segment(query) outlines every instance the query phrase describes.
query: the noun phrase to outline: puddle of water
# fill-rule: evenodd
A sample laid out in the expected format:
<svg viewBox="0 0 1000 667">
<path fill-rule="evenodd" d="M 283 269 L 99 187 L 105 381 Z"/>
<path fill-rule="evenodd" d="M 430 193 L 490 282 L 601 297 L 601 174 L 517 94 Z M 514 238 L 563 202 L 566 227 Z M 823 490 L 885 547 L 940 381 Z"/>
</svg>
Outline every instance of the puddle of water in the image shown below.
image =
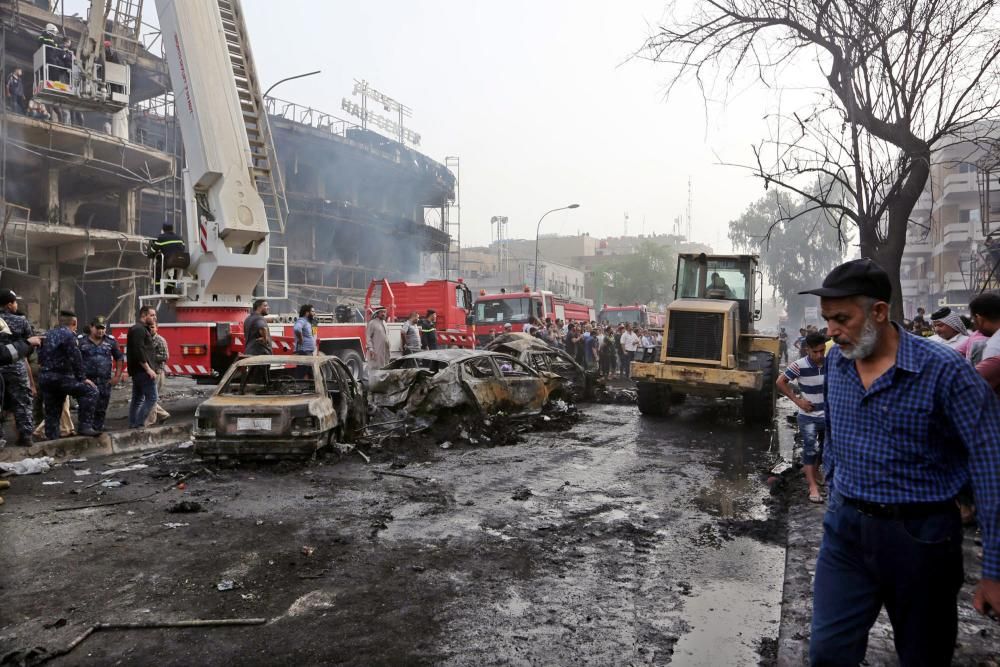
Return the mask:
<svg viewBox="0 0 1000 667">
<path fill-rule="evenodd" d="M 783 559 L 776 557 L 783 550 L 739 537 L 724 546 L 717 554 L 718 559 L 707 560 L 701 576 L 691 577 L 692 595 L 684 600 L 682 616 L 691 629 L 683 635 L 675 646 L 672 665 L 737 665 L 756 664 L 759 658 L 756 648 L 761 637 L 777 637 L 780 616 L 780 598 L 783 575 Z"/>
</svg>

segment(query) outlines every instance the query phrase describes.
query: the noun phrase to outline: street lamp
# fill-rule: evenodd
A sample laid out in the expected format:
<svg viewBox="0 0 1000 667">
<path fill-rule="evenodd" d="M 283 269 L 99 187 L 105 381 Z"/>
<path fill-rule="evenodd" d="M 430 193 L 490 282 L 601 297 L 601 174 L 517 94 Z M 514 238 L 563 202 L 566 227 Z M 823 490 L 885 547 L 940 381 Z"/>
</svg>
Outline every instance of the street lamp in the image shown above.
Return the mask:
<svg viewBox="0 0 1000 667">
<path fill-rule="evenodd" d="M 545 217 L 551 213 L 559 211 L 579 208 L 579 204 L 575 203 L 567 206 L 556 208 L 549 211 L 542 215 L 537 224 L 536 229 L 535 257 L 534 266 L 534 278 L 533 291 L 537 291 L 538 275 L 539 240 L 540 226 Z"/>
<path fill-rule="evenodd" d="M 313 71 L 292 76 L 281 79 L 273 84 L 266 90 L 262 96 L 262 98 L 266 98 L 273 89 L 282 83 L 292 80 L 320 74 L 322 70 Z"/>
</svg>

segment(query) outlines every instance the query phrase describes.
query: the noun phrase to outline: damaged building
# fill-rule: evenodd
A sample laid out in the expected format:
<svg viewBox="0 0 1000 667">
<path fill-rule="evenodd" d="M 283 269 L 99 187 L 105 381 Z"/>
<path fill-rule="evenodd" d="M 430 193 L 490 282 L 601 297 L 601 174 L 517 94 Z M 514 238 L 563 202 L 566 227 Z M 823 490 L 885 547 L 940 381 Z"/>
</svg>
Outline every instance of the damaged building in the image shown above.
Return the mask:
<svg viewBox="0 0 1000 667">
<path fill-rule="evenodd" d="M 0 111 L 0 185 L 4 204 L 0 230 L 0 283 L 22 295 L 22 308 L 39 327 L 51 326 L 59 309 L 75 309 L 84 319 L 100 315 L 127 322 L 139 305 L 139 296 L 152 293 L 152 271 L 144 249 L 165 221 L 184 231 L 183 146 L 173 110 L 169 76 L 158 34 L 141 34 L 142 0 L 108 0 L 107 35 L 118 58 L 132 70 L 127 129 L 113 128 L 111 115 L 96 110 L 73 113 L 48 105 L 49 118 L 30 117 L 8 103 Z M 457 158 L 440 163 L 403 144 L 326 113 L 279 99 L 265 100 L 288 205 L 283 228 L 272 229 L 269 274 L 255 292 L 272 300 L 272 312 L 290 312 L 307 300 L 328 313 L 339 303 L 359 303 L 372 278 L 415 279 L 446 272 L 450 261 L 457 268 Z M 16 68 L 22 68 L 25 94 L 31 96 L 33 59 L 46 24 L 52 23 L 75 44 L 85 27 L 82 19 L 54 13 L 57 2 L 10 0 L 0 3 L 0 41 L 5 81 Z"/>
</svg>

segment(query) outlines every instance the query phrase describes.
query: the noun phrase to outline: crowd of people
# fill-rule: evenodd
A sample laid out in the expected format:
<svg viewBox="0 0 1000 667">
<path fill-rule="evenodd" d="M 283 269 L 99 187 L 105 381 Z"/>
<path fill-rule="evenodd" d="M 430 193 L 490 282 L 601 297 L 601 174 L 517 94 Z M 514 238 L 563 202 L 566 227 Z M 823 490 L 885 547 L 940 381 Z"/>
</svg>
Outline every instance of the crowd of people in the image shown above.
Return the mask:
<svg viewBox="0 0 1000 667">
<path fill-rule="evenodd" d="M 0 345 L 8 350 L 7 358 L 0 358 L 0 372 L 2 403 L 5 416 L 12 416 L 16 433 L 15 446 L 29 447 L 38 439 L 52 440 L 72 435 L 96 436 L 103 432 L 112 388 L 120 384 L 125 376 L 126 355 L 108 331 L 104 317 L 96 317 L 80 332 L 77 314 L 68 310 L 59 311 L 57 326 L 40 335 L 18 308 L 18 295 L 9 289 L 0 289 Z M 169 354 L 166 340 L 157 333 L 155 309 L 146 305 L 140 312 L 139 321 L 129 331 L 127 354 L 133 389 L 133 398 L 129 416 L 129 427 L 136 428 L 161 423 L 171 416 L 159 405 L 157 388 L 162 388 Z M 76 401 L 78 408 L 78 426 L 74 426 L 70 413 L 70 398 Z M 12 355 L 20 347 L 24 353 Z"/>
<path fill-rule="evenodd" d="M 585 369 L 596 370 L 601 377 L 629 377 L 631 361 L 653 361 L 656 348 L 662 345 L 662 332 L 648 329 L 632 323 L 622 323 L 614 327 L 609 322 L 587 321 L 569 321 L 547 318 L 543 321 L 536 318 L 522 326 L 522 331 L 538 338 L 553 347 L 567 351 Z M 512 323 L 505 323 L 504 332 L 514 331 Z"/>
</svg>

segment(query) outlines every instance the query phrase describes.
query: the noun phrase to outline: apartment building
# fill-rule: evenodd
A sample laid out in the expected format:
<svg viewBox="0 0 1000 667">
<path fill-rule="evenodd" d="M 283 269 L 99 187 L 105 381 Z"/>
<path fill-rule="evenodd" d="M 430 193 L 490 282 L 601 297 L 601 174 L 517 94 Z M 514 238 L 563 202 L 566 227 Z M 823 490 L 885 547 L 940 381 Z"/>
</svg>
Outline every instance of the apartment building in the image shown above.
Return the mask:
<svg viewBox="0 0 1000 667">
<path fill-rule="evenodd" d="M 919 306 L 931 311 L 946 305 L 965 313 L 970 299 L 983 288 L 982 268 L 986 256 L 985 243 L 988 233 L 1000 227 L 1000 187 L 995 187 L 990 203 L 987 207 L 984 181 L 991 164 L 988 158 L 990 139 L 979 139 L 972 141 L 957 142 L 935 153 L 928 186 L 913 211 L 901 266 L 901 283 L 905 317 L 911 317 Z M 988 207 L 990 211 L 988 223 L 983 225 L 984 213 Z"/>
</svg>

